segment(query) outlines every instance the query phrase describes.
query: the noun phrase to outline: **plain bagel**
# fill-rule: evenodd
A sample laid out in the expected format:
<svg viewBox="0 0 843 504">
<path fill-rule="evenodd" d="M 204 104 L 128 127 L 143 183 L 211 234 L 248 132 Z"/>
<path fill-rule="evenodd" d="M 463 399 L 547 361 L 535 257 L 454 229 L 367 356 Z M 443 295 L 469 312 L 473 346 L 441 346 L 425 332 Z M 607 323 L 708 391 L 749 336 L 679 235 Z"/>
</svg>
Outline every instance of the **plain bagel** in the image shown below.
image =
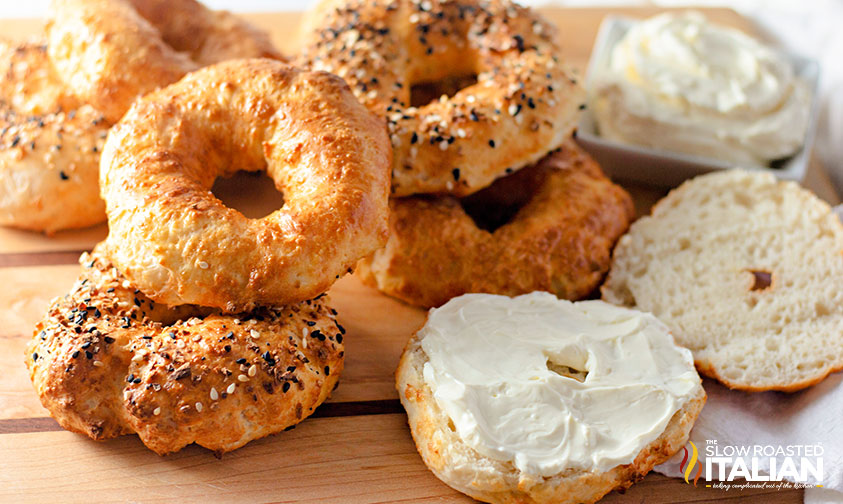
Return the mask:
<svg viewBox="0 0 843 504">
<path fill-rule="evenodd" d="M 313 298 L 323 292 L 360 259 L 385 243 L 387 233 L 390 149 L 384 125 L 358 103 L 342 79 L 323 72 L 304 72 L 271 59 L 229 61 L 194 72 L 177 83 L 142 98 L 111 131 L 101 161 L 101 188 L 109 219 L 108 254 L 132 283 L 154 300 L 170 305 L 193 304 L 240 312 L 258 305 L 278 306 Z M 237 172 L 266 170 L 284 196 L 284 207 L 261 219 L 248 219 L 237 210 L 224 206 L 210 190 L 215 178 Z"/>
<path fill-rule="evenodd" d="M 543 289 L 565 299 L 580 299 L 597 288 L 607 272 L 615 242 L 626 230 L 633 215 L 632 200 L 625 191 L 605 177 L 597 163 L 570 141 L 560 150 L 549 155 L 537 164 L 498 180 L 491 186 L 466 198 L 418 196 L 391 200 L 390 235 L 387 245 L 359 263 L 358 272 L 364 281 L 387 294 L 412 304 L 428 307 L 437 306 L 460 294 L 478 292 L 515 295 Z"/>
<path fill-rule="evenodd" d="M 80 99 L 101 111 L 111 123 L 117 122 L 137 97 L 176 81 L 189 72 L 208 65 L 229 59 L 267 57 L 281 59 L 281 55 L 273 47 L 267 35 L 229 13 L 211 11 L 195 0 L 52 0 L 47 29 L 49 57 L 59 75 Z"/>
<path fill-rule="evenodd" d="M 310 13 L 302 61 L 313 68 L 336 73 L 346 80 L 364 105 L 387 120 L 394 151 L 392 187 L 394 197 L 422 193 L 451 193 L 462 197 L 489 185 L 494 179 L 534 163 L 559 146 L 573 131 L 585 93 L 559 59 L 554 28 L 528 9 L 508 1 L 487 1 L 473 0 L 412 2 L 408 0 L 327 0 Z M 412 105 L 412 85 L 460 78 L 476 74 L 476 84 L 468 85 L 455 94 L 418 107 Z"/>
</svg>

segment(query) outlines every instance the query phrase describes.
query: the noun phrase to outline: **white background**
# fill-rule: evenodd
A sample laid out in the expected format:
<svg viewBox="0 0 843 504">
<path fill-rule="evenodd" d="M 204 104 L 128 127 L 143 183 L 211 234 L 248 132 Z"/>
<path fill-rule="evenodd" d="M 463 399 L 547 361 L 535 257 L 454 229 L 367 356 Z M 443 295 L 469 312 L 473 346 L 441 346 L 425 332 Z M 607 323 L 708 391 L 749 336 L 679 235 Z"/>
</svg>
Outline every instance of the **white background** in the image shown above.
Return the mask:
<svg viewBox="0 0 843 504">
<path fill-rule="evenodd" d="M 839 191 L 843 194 L 843 0 L 742 0 L 731 2 L 712 0 L 598 0 L 594 1 L 578 0 L 519 0 L 523 4 L 536 6 L 549 4 L 562 5 L 667 5 L 726 6 L 734 8 L 757 22 L 771 37 L 788 50 L 819 60 L 822 68 L 821 83 L 822 102 L 816 149 L 827 169 L 831 172 Z M 308 0 L 203 0 L 209 7 L 237 11 L 255 11 L 306 10 L 312 2 Z M 0 18 L 27 17 L 39 17 L 45 14 L 49 0 L 0 0 Z"/>
</svg>

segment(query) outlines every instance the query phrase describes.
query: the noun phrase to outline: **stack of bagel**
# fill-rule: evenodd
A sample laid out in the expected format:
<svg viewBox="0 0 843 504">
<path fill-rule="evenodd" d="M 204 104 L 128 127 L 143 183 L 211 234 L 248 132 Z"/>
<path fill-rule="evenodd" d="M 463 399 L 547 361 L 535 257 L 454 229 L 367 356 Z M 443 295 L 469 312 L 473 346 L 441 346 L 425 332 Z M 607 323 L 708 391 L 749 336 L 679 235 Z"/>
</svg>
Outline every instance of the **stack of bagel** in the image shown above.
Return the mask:
<svg viewBox="0 0 843 504">
<path fill-rule="evenodd" d="M 45 231 L 88 225 L 107 215 L 109 238 L 81 258 L 82 274 L 69 294 L 54 301 L 35 331 L 26 363 L 41 400 L 63 426 L 101 440 L 133 431 L 156 453 L 170 453 L 194 442 L 221 453 L 295 424 L 311 413 L 335 387 L 343 360 L 343 329 L 324 295 L 334 281 L 358 266 L 364 279 L 387 293 L 416 305 L 435 306 L 468 291 L 516 295 L 541 289 L 572 300 L 589 294 L 606 273 L 611 248 L 632 218 L 632 202 L 570 138 L 584 97 L 580 85 L 561 62 L 554 28 L 529 11 L 506 0 L 324 2 L 313 11 L 299 69 L 283 63 L 265 34 L 227 13 L 210 11 L 194 0 L 54 0 L 45 43 L 6 47 L 9 62 L 2 95 L 5 145 L 0 172 L 15 181 L 1 198 L 5 224 Z M 210 192 L 215 179 L 241 171 L 266 171 L 284 197 L 283 207 L 262 219 L 251 219 L 225 205 Z M 419 99 L 443 82 L 454 94 L 416 105 Z"/>
<path fill-rule="evenodd" d="M 393 148 L 390 237 L 386 246 L 359 263 L 361 278 L 385 293 L 412 304 L 426 307 L 437 306 L 462 293 L 479 292 L 514 295 L 543 290 L 567 299 L 579 299 L 593 292 L 607 272 L 613 245 L 626 229 L 634 213 L 630 196 L 604 176 L 597 164 L 570 140 L 585 98 L 583 89 L 562 62 L 555 29 L 530 10 L 508 1 L 465 1 L 324 0 L 311 13 L 305 24 L 305 45 L 300 61 L 305 65 L 344 77 L 362 103 L 386 120 Z M 443 83 L 454 94 L 437 96 L 434 83 Z M 419 104 L 419 96 L 432 96 L 437 99 Z"/>
<path fill-rule="evenodd" d="M 226 13 L 210 12 L 195 1 L 56 0 L 48 30 L 48 47 L 23 46 L 24 53 L 39 57 L 38 65 L 18 72 L 24 80 L 44 82 L 47 106 L 30 111 L 48 114 L 44 124 L 72 118 L 60 107 L 66 102 L 99 111 L 97 121 L 111 127 L 99 158 L 99 187 L 109 224 L 109 237 L 80 259 L 83 271 L 70 293 L 53 301 L 28 348 L 27 366 L 40 400 L 63 427 L 100 440 L 135 432 L 150 449 L 165 455 L 194 442 L 220 454 L 292 426 L 309 416 L 336 386 L 343 364 L 345 331 L 324 292 L 359 260 L 384 244 L 387 230 L 390 149 L 383 123 L 359 104 L 344 82 L 332 74 L 300 70 L 270 58 L 232 59 L 246 56 L 279 56 L 263 34 Z M 223 204 L 210 190 L 215 179 L 239 171 L 266 171 L 284 195 L 284 207 L 261 219 L 250 219 Z M 96 185 L 96 159 L 83 169 L 94 173 L 90 184 Z M 51 177 L 51 167 L 43 167 L 35 176 Z M 75 96 L 65 99 L 63 85 L 72 87 Z"/>
</svg>

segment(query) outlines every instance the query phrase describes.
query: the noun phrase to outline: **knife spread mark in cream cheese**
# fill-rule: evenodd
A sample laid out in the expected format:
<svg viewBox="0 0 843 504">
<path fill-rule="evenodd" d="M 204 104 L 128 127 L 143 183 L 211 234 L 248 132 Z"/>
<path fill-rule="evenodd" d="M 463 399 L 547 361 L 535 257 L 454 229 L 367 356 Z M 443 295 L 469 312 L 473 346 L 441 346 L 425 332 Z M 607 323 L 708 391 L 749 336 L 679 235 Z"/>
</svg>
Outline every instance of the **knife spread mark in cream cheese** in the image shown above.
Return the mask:
<svg viewBox="0 0 843 504">
<path fill-rule="evenodd" d="M 791 60 L 738 30 L 710 24 L 700 13 L 687 12 L 680 15 L 662 14 L 635 24 L 612 50 L 607 68 L 598 69 L 592 79 L 591 102 L 600 135 L 617 141 L 690 154 L 717 158 L 738 164 L 761 165 L 795 154 L 803 144 L 809 120 L 811 93 L 806 83 L 795 74 Z"/>
<path fill-rule="evenodd" d="M 695 394 L 700 382 L 690 351 L 676 345 L 666 327 L 652 315 L 596 301 L 572 303 L 546 293 L 537 292 L 513 298 L 486 294 L 465 294 L 430 312 L 427 322 L 418 335 L 428 359 L 423 368 L 423 378 L 432 391 L 436 402 L 451 419 L 460 438 L 479 453 L 493 459 L 512 462 L 523 472 L 549 477 L 568 468 L 605 471 L 621 464 L 631 463 L 640 451 L 662 433 L 673 415 Z"/>
</svg>

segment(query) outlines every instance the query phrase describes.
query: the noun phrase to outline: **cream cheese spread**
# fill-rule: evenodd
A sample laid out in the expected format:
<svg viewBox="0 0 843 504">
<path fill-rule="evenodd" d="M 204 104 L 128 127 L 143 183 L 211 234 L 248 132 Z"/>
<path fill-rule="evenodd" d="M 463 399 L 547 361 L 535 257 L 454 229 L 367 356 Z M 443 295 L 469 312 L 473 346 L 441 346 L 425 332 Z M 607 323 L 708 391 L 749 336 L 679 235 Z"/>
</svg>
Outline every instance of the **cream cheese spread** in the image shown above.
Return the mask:
<svg viewBox="0 0 843 504">
<path fill-rule="evenodd" d="M 689 351 L 676 345 L 666 327 L 652 315 L 598 301 L 570 302 L 541 291 L 512 298 L 486 294 L 470 294 L 457 297 L 430 313 L 426 324 L 419 333 L 420 343 L 429 360 L 424 365 L 423 376 L 438 405 L 450 417 L 461 439 L 481 454 L 496 460 L 510 461 L 522 472 L 548 477 L 569 468 L 605 471 L 618 465 L 631 463 L 640 451 L 662 433 L 673 415 L 696 393 L 701 383 Z"/>
<path fill-rule="evenodd" d="M 680 15 L 664 14 L 634 24 L 613 48 L 606 68 L 595 69 L 590 104 L 595 115 L 600 135 L 613 140 L 720 159 L 739 164 L 766 165 L 772 160 L 787 157 L 798 151 L 804 142 L 809 120 L 811 92 L 806 82 L 795 75 L 792 62 L 786 57 L 737 30 L 710 24 L 700 13 L 686 12 Z"/>
</svg>

